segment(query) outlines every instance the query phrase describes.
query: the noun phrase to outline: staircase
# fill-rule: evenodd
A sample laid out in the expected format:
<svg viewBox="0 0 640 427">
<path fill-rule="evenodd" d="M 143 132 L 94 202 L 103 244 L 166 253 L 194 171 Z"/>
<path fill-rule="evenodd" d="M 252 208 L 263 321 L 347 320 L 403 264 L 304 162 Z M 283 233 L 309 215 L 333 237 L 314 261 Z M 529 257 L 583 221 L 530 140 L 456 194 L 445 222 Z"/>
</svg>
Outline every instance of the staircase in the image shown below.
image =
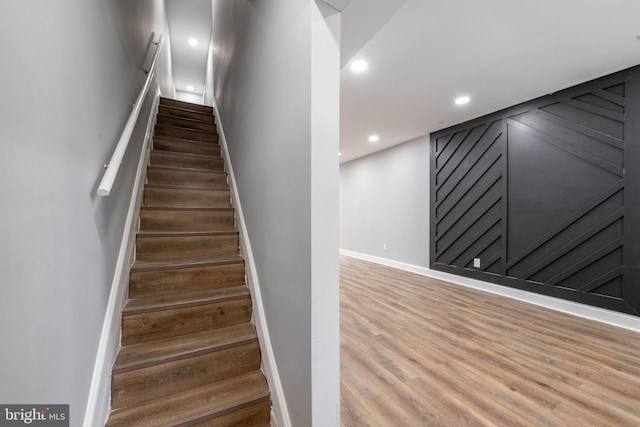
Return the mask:
<svg viewBox="0 0 640 427">
<path fill-rule="evenodd" d="M 251 298 L 245 282 L 244 261 L 239 255 L 239 239 L 234 222 L 234 211 L 230 203 L 230 192 L 220 150 L 212 108 L 200 105 L 161 98 L 140 216 L 140 228 L 136 240 L 136 260 L 130 271 L 129 298 L 122 312 L 121 346 L 112 370 L 111 412 L 106 426 L 228 426 L 245 425 L 268 426 L 270 422 L 270 394 L 260 366 L 260 350 L 255 329 L 251 322 Z"/>
</svg>

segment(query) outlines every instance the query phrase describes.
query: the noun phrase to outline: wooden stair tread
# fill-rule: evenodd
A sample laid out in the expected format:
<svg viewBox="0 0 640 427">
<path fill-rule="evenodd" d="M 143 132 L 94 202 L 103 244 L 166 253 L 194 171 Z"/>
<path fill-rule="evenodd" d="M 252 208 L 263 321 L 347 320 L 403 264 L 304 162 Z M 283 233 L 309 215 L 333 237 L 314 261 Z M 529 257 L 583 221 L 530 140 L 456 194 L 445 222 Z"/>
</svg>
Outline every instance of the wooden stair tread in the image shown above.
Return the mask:
<svg viewBox="0 0 640 427">
<path fill-rule="evenodd" d="M 201 104 L 197 104 L 178 100 L 169 98 L 161 97 L 160 102 L 161 105 L 169 106 L 175 108 L 192 111 L 196 112 L 209 114 L 213 114 L 213 107 Z"/>
<path fill-rule="evenodd" d="M 194 291 L 246 285 L 244 261 L 240 256 L 233 257 L 218 257 L 199 262 L 189 260 L 180 263 L 163 261 L 137 263 L 130 271 L 130 279 L 129 298 L 134 299 L 149 296 L 171 294 Z"/>
<path fill-rule="evenodd" d="M 193 110 L 171 106 L 162 103 L 159 107 L 159 113 L 167 115 L 174 117 L 183 118 L 190 118 L 204 123 L 215 124 L 215 117 L 211 112 L 211 114 Z"/>
<path fill-rule="evenodd" d="M 183 232 L 181 233 L 198 232 L 202 233 L 211 232 L 213 233 L 225 231 L 230 232 L 236 231 L 234 215 L 234 209 L 230 207 L 223 208 L 209 207 L 211 208 L 193 207 L 184 208 L 182 207 L 167 207 L 156 206 L 154 207 L 144 207 L 140 209 L 140 231 L 159 233 L 164 231 L 171 233 Z"/>
<path fill-rule="evenodd" d="M 207 187 L 215 186 L 222 187 L 228 187 L 229 185 L 227 173 L 221 168 L 217 170 L 207 169 L 209 168 L 177 166 L 170 167 L 160 166 L 148 166 L 146 185 L 159 185 L 180 186 Z"/>
<path fill-rule="evenodd" d="M 155 260 L 206 259 L 221 256 L 235 255 L 239 253 L 239 233 L 232 228 L 218 228 L 208 230 L 195 230 L 189 229 L 175 230 L 164 228 L 138 232 L 136 239 L 136 260 Z"/>
<path fill-rule="evenodd" d="M 195 425 L 198 421 L 203 422 L 223 415 L 261 401 L 268 401 L 270 397 L 265 378 L 261 371 L 255 371 L 194 389 L 170 395 L 152 402 L 142 404 L 133 408 L 121 408 L 111 411 L 107 426 L 112 427 L 137 425 L 135 426 L 162 426 Z"/>
<path fill-rule="evenodd" d="M 176 138 L 183 139 L 191 141 L 199 141 L 198 139 L 190 139 L 191 137 L 195 138 L 204 137 L 217 137 L 219 136 L 217 132 L 207 131 L 196 129 L 180 127 L 175 125 L 166 124 L 160 123 L 156 123 L 155 128 L 154 134 L 156 134 L 156 137 L 161 137 Z M 189 134 L 190 136 L 180 138 L 180 137 L 169 135 L 164 135 L 165 131 L 170 133 L 174 132 L 185 133 Z M 217 139 L 216 141 L 200 141 L 204 142 L 217 143 Z M 213 138 L 214 140 L 217 138 Z"/>
<path fill-rule="evenodd" d="M 140 210 L 151 211 L 172 211 L 195 212 L 203 211 L 216 212 L 229 212 L 229 211 L 233 212 L 235 208 L 229 207 L 159 207 L 155 206 L 147 207 L 143 206 Z"/>
<path fill-rule="evenodd" d="M 210 155 L 217 156 L 221 156 L 221 146 L 216 143 L 193 141 L 158 137 L 153 139 L 153 150 L 161 150 L 173 152 L 177 152 Z"/>
<path fill-rule="evenodd" d="M 226 179 L 227 175 L 228 175 L 226 171 L 222 170 L 217 170 L 198 168 L 192 167 L 176 166 L 154 165 L 147 166 L 147 171 L 153 173 L 167 173 L 173 176 L 184 174 L 188 174 L 208 177 L 221 179 L 222 178 Z M 164 185 L 162 184 L 156 184 L 159 185 Z"/>
<path fill-rule="evenodd" d="M 131 269 L 132 272 L 159 270 L 174 269 L 211 266 L 218 265 L 243 263 L 244 261 L 241 256 L 223 256 L 214 258 L 201 260 L 162 261 L 135 261 Z"/>
<path fill-rule="evenodd" d="M 150 154 L 150 164 L 154 166 L 165 166 L 186 168 L 206 170 L 212 170 L 224 171 L 224 160 L 219 154 L 211 153 L 199 153 L 175 151 L 158 149 L 153 149 Z"/>
<path fill-rule="evenodd" d="M 214 191 L 229 191 L 229 185 L 221 186 L 194 186 L 180 185 L 158 184 L 145 184 L 145 188 L 172 189 L 186 189 L 191 190 Z"/>
<path fill-rule="evenodd" d="M 204 132 L 212 132 L 217 134 L 216 125 L 213 123 L 208 123 L 190 118 L 176 116 L 159 112 L 156 117 L 157 119 L 156 123 L 165 126 L 170 126 L 190 130 L 196 130 Z"/>
<path fill-rule="evenodd" d="M 122 316 L 144 313 L 148 313 L 157 311 L 211 304 L 246 298 L 250 297 L 249 289 L 245 286 L 232 286 L 234 287 L 223 288 L 201 291 L 185 292 L 177 294 L 144 297 L 133 299 L 129 299 L 122 311 Z"/>
<path fill-rule="evenodd" d="M 204 154 L 188 153 L 171 151 L 154 149 L 152 152 L 161 155 L 168 155 L 177 157 L 188 158 L 193 158 L 213 160 L 222 160 L 223 157 Z"/>
<path fill-rule="evenodd" d="M 237 235 L 239 231 L 233 230 L 216 230 L 212 231 L 137 231 L 137 237 L 147 238 L 160 237 L 175 237 L 198 236 L 207 236 L 230 235 Z"/>
<path fill-rule="evenodd" d="M 175 172 L 186 172 L 197 171 L 200 173 L 227 175 L 226 171 L 213 170 L 209 170 L 194 168 L 189 168 L 172 166 L 154 165 L 149 165 L 146 169 L 159 170 Z"/>
<path fill-rule="evenodd" d="M 219 145 L 219 143 L 217 142 L 207 142 L 197 141 L 180 138 L 171 137 L 167 136 L 154 136 L 153 139 L 154 141 L 159 140 L 172 141 L 188 143 L 198 145 L 206 146 L 215 145 Z"/>
<path fill-rule="evenodd" d="M 125 372 L 200 354 L 207 352 L 222 350 L 234 345 L 239 345 L 251 342 L 257 341 L 257 334 L 252 324 L 248 323 L 159 340 L 128 345 L 121 348 L 113 367 L 113 374 Z"/>
</svg>

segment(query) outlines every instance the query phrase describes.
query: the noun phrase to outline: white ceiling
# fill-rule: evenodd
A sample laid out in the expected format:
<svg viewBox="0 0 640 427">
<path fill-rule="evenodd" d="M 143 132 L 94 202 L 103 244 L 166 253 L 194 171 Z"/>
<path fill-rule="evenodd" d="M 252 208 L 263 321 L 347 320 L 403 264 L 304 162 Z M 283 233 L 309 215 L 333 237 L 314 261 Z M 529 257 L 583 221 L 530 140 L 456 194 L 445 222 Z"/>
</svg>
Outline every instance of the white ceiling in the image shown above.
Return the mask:
<svg viewBox="0 0 640 427">
<path fill-rule="evenodd" d="M 346 162 L 452 125 L 635 65 L 640 64 L 640 0 L 540 0 L 528 2 L 509 0 L 323 0 L 335 7 L 342 9 L 341 60 L 341 162 Z M 173 73 L 177 90 L 187 91 L 187 85 L 194 85 L 193 93 L 202 94 L 212 22 L 211 0 L 166 0 L 171 37 Z M 354 74 L 348 65 L 354 59 L 365 59 L 370 66 L 363 74 Z M 462 94 L 470 96 L 472 101 L 464 107 L 454 106 L 453 99 Z M 369 143 L 367 137 L 372 134 L 380 135 L 379 142 Z M 200 42 L 195 48 L 187 44 L 192 36 Z"/>
<path fill-rule="evenodd" d="M 212 0 L 166 0 L 166 4 L 170 34 L 173 74 L 176 90 L 202 95 L 204 89 L 207 57 L 212 30 Z M 198 46 L 191 46 L 188 42 L 191 37 L 198 41 Z M 187 89 L 189 85 L 193 86 L 193 90 Z"/>
<path fill-rule="evenodd" d="M 342 11 L 346 6 L 349 2 L 351 0 L 322 0 L 326 3 L 330 5 L 336 9 L 340 11 Z"/>
<path fill-rule="evenodd" d="M 640 63 L 640 0 L 539 0 L 531 2 L 507 0 L 351 0 L 342 13 L 342 57 L 341 86 L 341 162 L 348 161 L 446 127 Z M 349 62 L 356 59 L 365 59 L 369 64 L 368 70 L 358 76 L 349 69 Z M 454 105 L 454 98 L 462 94 L 470 95 L 472 101 L 462 108 Z M 367 142 L 368 135 L 376 133 L 381 139 L 375 144 Z"/>
</svg>

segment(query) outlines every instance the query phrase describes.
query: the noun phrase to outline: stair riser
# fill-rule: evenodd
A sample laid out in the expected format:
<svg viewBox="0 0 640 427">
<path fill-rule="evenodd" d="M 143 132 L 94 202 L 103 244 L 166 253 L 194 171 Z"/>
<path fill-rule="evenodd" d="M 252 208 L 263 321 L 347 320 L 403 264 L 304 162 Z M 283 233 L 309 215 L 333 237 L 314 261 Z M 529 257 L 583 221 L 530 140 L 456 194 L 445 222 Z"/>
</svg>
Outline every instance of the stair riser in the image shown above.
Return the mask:
<svg viewBox="0 0 640 427">
<path fill-rule="evenodd" d="M 235 286 L 245 285 L 245 278 L 244 263 L 237 264 L 230 264 L 156 271 L 132 271 L 130 274 L 129 297 L 134 298 L 174 294 L 184 292 L 207 290 Z"/>
<path fill-rule="evenodd" d="M 184 427 L 196 425 L 223 426 L 243 426 L 270 427 L 269 421 L 263 423 L 264 419 L 269 420 L 270 402 L 267 385 L 263 375 L 259 369 L 246 374 L 216 382 L 216 385 L 207 385 L 202 388 L 189 390 L 182 393 L 184 398 L 175 400 L 175 394 L 169 393 L 164 399 L 140 405 L 129 410 L 121 408 L 112 411 L 106 427 L 157 426 L 180 426 Z"/>
<path fill-rule="evenodd" d="M 210 132 L 195 131 L 162 125 L 155 125 L 154 135 L 157 137 L 164 137 L 181 139 L 204 142 L 214 143 L 218 143 L 218 135 Z"/>
<path fill-rule="evenodd" d="M 215 173 L 200 171 L 177 171 L 149 168 L 147 171 L 148 184 L 195 186 L 216 186 L 218 187 L 227 185 L 227 177 L 226 173 L 220 172 Z"/>
<path fill-rule="evenodd" d="M 145 231 L 210 231 L 219 230 L 230 231 L 235 229 L 233 211 L 229 210 L 221 211 L 205 211 L 161 210 L 146 210 L 142 209 L 140 213 L 140 230 Z"/>
<path fill-rule="evenodd" d="M 196 111 L 208 114 L 213 114 L 213 107 L 198 104 L 194 104 L 182 101 L 172 99 L 164 98 L 160 98 L 160 105 L 164 105 L 172 107 L 184 109 L 194 111 Z"/>
<path fill-rule="evenodd" d="M 153 145 L 154 149 L 175 152 L 182 153 L 199 154 L 220 157 L 221 152 L 221 148 L 218 144 L 208 143 L 201 143 L 179 140 L 155 138 Z"/>
<path fill-rule="evenodd" d="M 178 117 L 159 114 L 157 117 L 157 124 L 173 126 L 182 128 L 186 129 L 190 129 L 202 131 L 212 133 L 217 133 L 215 124 L 207 123 L 202 122 Z"/>
<path fill-rule="evenodd" d="M 230 235 L 194 236 L 178 236 L 158 237 L 138 236 L 136 240 L 136 259 L 140 261 L 155 261 L 174 260 L 178 261 L 187 259 L 200 258 L 210 258 L 214 257 L 239 254 L 239 242 L 237 233 Z"/>
<path fill-rule="evenodd" d="M 147 187 L 144 191 L 144 205 L 151 207 L 230 207 L 230 194 L 228 190 L 197 190 Z"/>
<path fill-rule="evenodd" d="M 165 105 L 159 105 L 159 113 L 163 115 L 167 115 L 195 120 L 207 123 L 214 124 L 215 122 L 215 117 L 213 114 L 201 113 L 193 111 L 176 108 Z"/>
<path fill-rule="evenodd" d="M 155 166 L 178 167 L 184 168 L 203 169 L 213 171 L 224 171 L 224 161 L 220 158 L 204 158 L 196 156 L 187 156 L 163 152 L 159 152 L 154 150 L 151 153 L 150 165 Z"/>
<path fill-rule="evenodd" d="M 260 368 L 260 352 L 258 343 L 254 342 L 222 350 L 157 365 L 120 374 L 113 375 L 112 384 L 112 409 L 147 402 L 160 397 L 176 393 L 250 372 Z"/>
<path fill-rule="evenodd" d="M 270 427 L 270 419 L 271 403 L 269 399 L 267 399 L 219 417 L 191 425 L 195 427 L 217 427 L 240 426 L 245 426 Z"/>
<path fill-rule="evenodd" d="M 126 345 L 184 335 L 244 323 L 250 321 L 251 315 L 251 303 L 249 298 L 240 299 L 190 307 L 173 309 L 147 313 L 122 315 L 122 328 L 121 345 Z"/>
</svg>

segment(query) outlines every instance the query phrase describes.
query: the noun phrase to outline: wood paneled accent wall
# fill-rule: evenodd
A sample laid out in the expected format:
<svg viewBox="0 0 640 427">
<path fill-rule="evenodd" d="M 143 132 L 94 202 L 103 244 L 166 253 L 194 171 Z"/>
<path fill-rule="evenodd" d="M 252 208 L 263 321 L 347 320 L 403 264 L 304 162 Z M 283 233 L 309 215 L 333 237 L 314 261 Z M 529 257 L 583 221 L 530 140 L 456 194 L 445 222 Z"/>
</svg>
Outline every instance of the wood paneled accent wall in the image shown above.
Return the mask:
<svg viewBox="0 0 640 427">
<path fill-rule="evenodd" d="M 430 264 L 433 269 L 615 310 L 640 316 L 640 66 L 629 69 L 470 121 L 431 134 L 430 148 L 431 160 L 431 233 Z M 480 259 L 480 267 L 474 267 L 475 258 Z"/>
</svg>

